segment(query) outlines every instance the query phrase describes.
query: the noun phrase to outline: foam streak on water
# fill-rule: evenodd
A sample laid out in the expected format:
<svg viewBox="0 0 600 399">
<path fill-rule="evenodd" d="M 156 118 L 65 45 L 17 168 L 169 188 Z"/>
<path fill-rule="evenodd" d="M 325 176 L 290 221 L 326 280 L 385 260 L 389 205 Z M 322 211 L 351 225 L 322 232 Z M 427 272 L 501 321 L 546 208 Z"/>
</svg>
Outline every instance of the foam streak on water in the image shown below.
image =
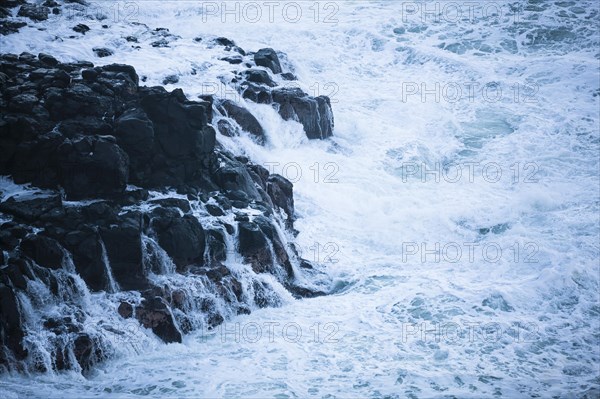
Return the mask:
<svg viewBox="0 0 600 399">
<path fill-rule="evenodd" d="M 598 4 L 593 1 L 537 1 L 497 2 L 501 14 L 462 20 L 447 16 L 434 21 L 406 13 L 400 1 L 369 1 L 322 3 L 318 24 L 306 2 L 303 19 L 293 24 L 278 16 L 271 24 L 266 13 L 260 22 L 223 23 L 220 15 L 208 15 L 201 2 L 139 1 L 138 20 L 152 28 L 165 27 L 179 37 L 164 49 L 148 45 L 155 39 L 143 26 L 122 21 L 86 22 L 93 29 L 84 36 L 68 39 L 74 20 L 51 19 L 45 32 L 26 27 L 24 33 L 1 38 L 3 51 L 45 51 L 64 59 L 93 59 L 92 46 L 116 47 L 116 55 L 97 61 L 132 63 L 151 86 L 173 72 L 181 77 L 177 85 L 192 97 L 206 92 L 201 82 L 216 82 L 236 67 L 218 60 L 228 53 L 205 43 L 213 36 L 227 36 L 249 51 L 269 46 L 287 53 L 284 69 L 293 69 L 303 88 L 332 96 L 336 124 L 334 139 L 308 143 L 298 123 L 282 121 L 268 105 L 247 104 L 267 130 L 267 147 L 254 145 L 248 137 L 219 139 L 225 147 L 283 173 L 283 167 L 294 161 L 303 172 L 295 185 L 298 241 L 305 257 L 313 256 L 315 243 L 337 249 L 326 264 L 340 292 L 331 296 L 299 301 L 233 318 L 224 331 L 202 331 L 187 337 L 183 345 L 168 345 L 106 363 L 90 380 L 76 382 L 61 376 L 14 377 L 1 383 L 8 395 L 59 397 L 95 396 L 262 397 L 498 397 L 597 395 L 599 383 L 599 166 Z M 263 334 L 259 340 L 248 328 L 238 337 L 235 323 L 242 327 L 261 325 Z M 448 250 L 441 259 L 423 252 L 437 247 Z M 138 35 L 141 49 L 134 49 L 123 37 Z M 467 97 L 473 83 L 486 90 Z M 464 94 L 457 102 L 451 90 L 459 86 Z M 333 11 L 336 24 L 322 22 Z M 453 179 L 458 167 L 463 167 L 462 179 Z M 273 326 L 273 340 L 267 333 L 265 322 Z M 333 253 L 321 251 L 316 262 Z M 209 39 L 194 43 L 198 35 Z"/>
</svg>

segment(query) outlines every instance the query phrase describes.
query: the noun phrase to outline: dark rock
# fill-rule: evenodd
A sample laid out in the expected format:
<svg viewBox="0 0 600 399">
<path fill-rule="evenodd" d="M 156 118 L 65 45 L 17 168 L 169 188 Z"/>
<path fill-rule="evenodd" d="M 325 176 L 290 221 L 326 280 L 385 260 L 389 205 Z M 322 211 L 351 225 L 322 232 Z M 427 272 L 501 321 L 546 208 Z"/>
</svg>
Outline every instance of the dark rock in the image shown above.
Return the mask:
<svg viewBox="0 0 600 399">
<path fill-rule="evenodd" d="M 12 21 L 1 19 L 0 20 L 0 34 L 5 35 L 16 33 L 20 30 L 19 29 L 27 25 L 27 23 L 18 21 Z"/>
<path fill-rule="evenodd" d="M 10 100 L 9 109 L 18 112 L 27 112 L 25 113 L 31 112 L 33 108 L 39 101 L 39 100 L 36 96 L 32 94 L 24 93 L 25 94 L 20 94 L 14 97 Z"/>
<path fill-rule="evenodd" d="M 65 89 L 51 88 L 45 92 L 45 102 L 44 106 L 48 111 L 52 120 L 57 121 L 61 121 L 69 118 L 73 118 L 85 116 L 93 116 L 101 119 L 103 117 L 110 117 L 114 114 L 113 101 L 107 96 L 99 94 L 84 84 L 76 83 Z"/>
<path fill-rule="evenodd" d="M 255 280 L 252 285 L 254 293 L 254 301 L 258 307 L 263 308 L 271 306 L 272 307 L 276 307 L 281 306 L 282 303 L 280 298 L 276 295 L 272 288 L 265 283 Z"/>
<path fill-rule="evenodd" d="M 108 48 L 104 48 L 96 47 L 97 48 L 93 48 L 93 51 L 96 55 L 97 56 L 101 58 L 106 57 L 113 55 L 113 51 L 112 50 Z"/>
<path fill-rule="evenodd" d="M 83 80 L 91 81 L 95 81 L 97 78 L 99 74 L 98 71 L 97 71 L 93 69 L 85 69 L 81 72 Z"/>
<path fill-rule="evenodd" d="M 258 52 L 254 54 L 254 60 L 257 66 L 262 66 L 271 69 L 273 73 L 278 74 L 282 72 L 282 71 L 279 59 L 275 51 L 271 48 L 262 48 Z"/>
<path fill-rule="evenodd" d="M 126 153 L 116 144 L 111 136 L 94 136 L 70 140 L 66 140 L 59 148 L 59 159 L 62 175 L 62 184 L 68 197 L 72 199 L 78 199 L 89 198 L 120 193 L 124 191 L 128 180 L 129 166 L 129 159 Z"/>
<path fill-rule="evenodd" d="M 236 199 L 246 200 L 250 199 L 259 200 L 261 199 L 260 195 L 254 185 L 254 183 L 245 166 L 236 160 L 230 159 L 223 157 L 218 169 L 213 172 L 215 182 L 220 188 L 229 192 L 242 192 L 245 194 L 245 198 L 238 198 Z"/>
<path fill-rule="evenodd" d="M 227 38 L 223 37 L 219 37 L 213 40 L 214 42 L 215 43 L 222 46 L 232 46 L 230 47 L 236 46 L 235 42 Z"/>
<path fill-rule="evenodd" d="M 106 65 L 102 67 L 102 70 L 105 71 L 117 73 L 123 73 L 127 75 L 135 85 L 139 85 L 139 78 L 133 66 L 124 64 L 119 64 L 116 63 L 112 64 Z"/>
<path fill-rule="evenodd" d="M 50 8 L 43 6 L 39 6 L 32 4 L 23 4 L 19 10 L 17 16 L 27 17 L 35 21 L 43 21 L 48 19 L 48 15 L 50 12 Z"/>
<path fill-rule="evenodd" d="M 142 240 L 142 221 L 141 214 L 135 212 L 131 212 L 124 215 L 119 215 L 119 222 L 101 230 L 100 234 L 104 243 L 114 278 L 121 288 L 125 290 L 138 290 L 147 287 L 148 283 L 143 263 Z"/>
<path fill-rule="evenodd" d="M 129 36 L 125 37 L 125 39 L 128 43 L 129 42 L 137 43 L 138 41 L 137 37 L 133 36 Z"/>
<path fill-rule="evenodd" d="M 169 42 L 165 39 L 159 39 L 159 40 L 152 42 L 151 45 L 152 47 L 161 48 L 169 47 Z"/>
<path fill-rule="evenodd" d="M 235 120 L 242 129 L 252 134 L 260 144 L 264 144 L 265 140 L 265 134 L 263 128 L 255 117 L 247 109 L 240 106 L 230 100 L 221 101 L 220 107 L 225 111 L 226 115 Z"/>
<path fill-rule="evenodd" d="M 37 234 L 28 236 L 21 241 L 20 248 L 23 253 L 29 257 L 39 265 L 45 267 L 52 269 L 58 269 L 62 268 L 65 262 L 66 255 L 64 250 L 60 244 L 55 240 L 51 238 Z"/>
<path fill-rule="evenodd" d="M 50 55 L 43 53 L 39 53 L 38 58 L 42 63 L 52 67 L 57 66 L 59 62 L 56 58 Z"/>
<path fill-rule="evenodd" d="M 20 307 L 19 302 L 13 289 L 5 284 L 0 283 L 0 341 L 2 352 L 9 351 L 16 357 L 16 360 L 23 360 L 27 355 L 27 351 L 23 345 L 23 339 L 25 335 L 23 329 L 24 321 Z M 3 360 L 2 354 L 0 360 Z"/>
<path fill-rule="evenodd" d="M 279 114 L 286 120 L 295 120 L 301 123 L 304 127 L 305 133 L 309 139 L 324 139 L 330 137 L 333 133 L 334 121 L 329 98 L 325 96 L 313 97 L 309 96 L 298 88 L 280 88 L 272 91 L 273 101 L 279 105 Z"/>
<path fill-rule="evenodd" d="M 238 53 L 243 56 L 245 56 L 247 55 L 245 51 L 241 48 L 237 46 L 230 47 L 232 48 L 227 47 L 226 50 L 232 50 Z M 252 65 L 250 65 L 246 67 L 250 67 Z"/>
<path fill-rule="evenodd" d="M 290 81 L 294 81 L 297 80 L 297 77 L 293 74 L 289 72 L 285 73 L 282 73 L 281 76 L 284 80 Z"/>
<path fill-rule="evenodd" d="M 133 307 L 130 303 L 126 302 L 121 302 L 118 308 L 118 312 L 120 316 L 126 319 L 127 319 L 133 316 Z"/>
<path fill-rule="evenodd" d="M 225 238 L 222 231 L 218 230 L 206 230 L 206 240 L 208 261 L 209 265 L 225 261 L 227 256 L 227 250 L 225 242 Z"/>
<path fill-rule="evenodd" d="M 95 339 L 94 339 L 85 333 L 80 333 L 75 339 L 73 343 L 73 353 L 76 360 L 84 372 L 89 371 L 95 363 L 102 359 L 102 351 Z"/>
<path fill-rule="evenodd" d="M 222 209 L 218 206 L 213 204 L 206 204 L 205 206 L 208 213 L 213 216 L 222 216 L 225 214 Z"/>
<path fill-rule="evenodd" d="M 266 191 L 272 200 L 273 204 L 283 210 L 287 215 L 289 220 L 293 220 L 294 216 L 293 184 L 284 177 L 277 174 L 273 174 L 268 177 L 266 184 Z"/>
<path fill-rule="evenodd" d="M 51 196 L 41 196 L 37 197 L 20 199 L 12 197 L 0 204 L 0 211 L 17 217 L 28 222 L 37 222 L 44 215 L 58 208 L 62 208 L 62 201 L 60 195 L 53 195 Z"/>
<path fill-rule="evenodd" d="M 154 333 L 166 343 L 177 342 L 182 342 L 182 336 L 176 325 L 174 318 L 168 306 L 161 297 L 151 297 L 144 300 L 140 306 L 136 307 L 136 317 L 143 326 L 147 328 L 151 328 Z"/>
<path fill-rule="evenodd" d="M 51 190 L 55 195 L 16 196 L 0 204 L 0 213 L 15 220 L 0 226 L 0 249 L 9 252 L 0 252 L 0 286 L 27 296 L 29 280 L 36 280 L 67 307 L 82 305 L 80 288 L 74 279 L 54 270 L 65 266 L 70 252 L 76 271 L 91 291 L 112 290 L 111 274 L 119 289 L 140 291 L 145 299 L 141 305 L 124 302 L 115 309 L 124 318 L 135 317 L 167 342 L 180 342 L 182 333 L 197 327 L 195 319 L 186 314 L 192 307 L 203 313 L 209 329 L 223 322 L 225 314 L 218 301 L 243 314 L 249 312 L 248 296 L 259 306 L 278 306 L 282 302 L 268 283 L 243 284 L 225 265 L 228 239 L 238 239 L 238 251 L 257 273 L 271 273 L 297 297 L 313 295 L 290 283 L 293 278 L 287 243 L 273 219 L 274 207 L 288 214 L 288 228 L 293 220 L 292 183 L 241 156 L 234 157 L 214 140 L 212 95 L 191 102 L 180 89 L 169 92 L 160 87 L 139 87 L 139 78 L 133 67 L 117 64 L 96 67 L 85 61 L 62 63 L 47 54 L 0 54 L 1 115 L 0 120 L 0 175 L 11 175 L 16 184 L 28 183 Z M 56 346 L 50 352 L 53 369 L 60 370 L 82 367 L 85 371 L 104 358 L 104 336 L 84 334 L 85 304 L 76 316 L 42 314 L 40 327 L 56 335 Z M 243 128 L 258 139 L 264 138 L 264 130 L 254 116 L 235 102 L 218 102 L 213 106 L 219 114 L 215 122 L 220 131 L 233 136 Z M 163 286 L 148 278 L 149 273 L 172 272 L 165 264 L 163 250 L 174 262 L 178 272 L 190 278 L 198 274 L 212 282 L 215 298 L 192 297 L 187 290 Z M 254 92 L 256 102 L 273 102 L 271 72 L 257 67 L 234 80 L 245 93 Z M 5 345 L 8 336 L 0 313 L 0 365 L 17 360 L 17 347 Z M 150 188 L 162 192 L 173 189 L 185 197 L 147 200 Z M 202 207 L 212 216 L 206 231 L 192 212 L 192 205 Z M 224 40 L 229 61 L 243 63 L 243 50 Z M 286 116 L 301 120 L 302 109 L 290 98 Z M 62 204 L 61 195 L 74 200 L 91 198 L 95 201 Z M 120 333 L 109 324 L 102 321 L 97 325 L 116 334 Z M 307 101 L 319 101 L 300 92 L 296 97 Z M 143 205 L 151 210 L 143 212 L 127 210 Z M 171 40 L 162 29 L 153 34 Z M 64 297 L 66 283 L 73 297 Z M 0 287 L 1 307 L 6 295 Z M 237 238 L 235 228 L 229 223 L 238 223 Z"/>
<path fill-rule="evenodd" d="M 248 164 L 249 172 L 255 182 L 264 190 L 266 190 L 266 186 L 267 180 L 270 174 L 268 170 L 264 167 L 260 165 L 254 164 Z"/>
<path fill-rule="evenodd" d="M 92 136 L 108 136 L 113 134 L 113 126 L 107 121 L 89 116 L 82 116 L 60 122 L 58 130 L 66 137 L 72 139 L 81 135 Z"/>
<path fill-rule="evenodd" d="M 242 93 L 242 97 L 257 103 L 264 104 L 269 104 L 273 102 L 273 98 L 270 89 L 260 85 L 248 82 L 244 82 L 241 87 Z"/>
<path fill-rule="evenodd" d="M 241 190 L 226 190 L 225 194 L 230 200 L 235 201 L 240 201 L 246 203 L 250 202 L 249 201 L 249 197 L 247 193 Z"/>
<path fill-rule="evenodd" d="M 168 157 L 181 159 L 187 157 L 197 158 L 197 154 L 204 154 L 212 152 L 215 142 L 215 130 L 207 126 L 208 122 L 212 120 L 211 108 L 205 103 L 188 101 L 181 90 L 177 89 L 168 94 L 164 89 L 151 88 L 144 92 L 142 99 L 142 106 L 154 124 L 155 136 L 161 148 Z"/>
<path fill-rule="evenodd" d="M 265 235 L 257 224 L 250 222 L 238 222 L 238 232 L 239 252 L 244 257 L 245 261 L 251 264 L 253 269 L 256 273 L 273 272 L 273 261 L 267 239 Z"/>
<path fill-rule="evenodd" d="M 243 61 L 242 57 L 237 55 L 232 55 L 234 56 L 230 56 L 222 58 L 220 59 L 234 65 L 241 64 Z"/>
<path fill-rule="evenodd" d="M 0 250 L 8 250 L 10 251 L 17 247 L 19 243 L 19 239 L 15 236 L 9 231 L 5 230 L 1 231 L 0 232 Z"/>
<path fill-rule="evenodd" d="M 76 26 L 72 28 L 72 30 L 78 33 L 84 34 L 90 30 L 89 26 L 88 26 L 84 24 L 77 24 Z M 111 54 L 108 55 L 112 55 L 112 52 Z M 102 57 L 99 55 L 98 55 L 98 56 Z M 96 51 L 95 49 L 94 51 Z"/>
<path fill-rule="evenodd" d="M 154 148 L 154 126 L 152 122 L 141 108 L 131 108 L 124 112 L 115 122 L 115 133 L 119 146 L 123 148 L 129 156 L 130 162 L 130 179 L 136 184 L 142 183 L 151 175 L 151 161 Z"/>
<path fill-rule="evenodd" d="M 103 260 L 103 252 L 102 245 L 99 234 L 92 229 L 87 228 L 83 230 L 77 230 L 67 233 L 63 240 L 65 247 L 72 253 L 75 266 L 77 272 L 92 291 L 108 290 L 109 286 L 109 280 L 106 271 L 106 266 Z"/>
<path fill-rule="evenodd" d="M 180 269 L 192 264 L 202 264 L 205 248 L 205 235 L 202 226 L 196 217 L 189 215 L 185 215 L 181 217 L 176 213 L 170 213 L 152 219 L 151 225 L 158 238 L 158 242 Z"/>
<path fill-rule="evenodd" d="M 244 78 L 249 82 L 266 85 L 266 86 L 273 87 L 277 85 L 275 83 L 266 71 L 258 69 L 249 69 L 242 73 Z"/>
<path fill-rule="evenodd" d="M 327 295 L 327 293 L 323 291 L 313 289 L 292 284 L 285 284 L 285 288 L 297 299 L 306 298 L 313 298 L 321 296 Z"/>
<path fill-rule="evenodd" d="M 283 267 L 289 279 L 294 277 L 293 269 L 286 249 L 275 227 L 269 218 L 259 215 L 254 218 L 254 222 L 260 229 L 271 243 L 271 245 L 275 259 L 279 265 Z"/>
<path fill-rule="evenodd" d="M 176 75 L 170 75 L 166 77 L 162 80 L 163 85 L 171 84 L 175 84 L 179 82 L 179 77 Z"/>
<path fill-rule="evenodd" d="M 239 128 L 236 126 L 232 125 L 229 121 L 225 119 L 222 119 L 217 122 L 217 127 L 220 133 L 225 136 L 228 137 L 234 137 L 239 135 Z"/>
<path fill-rule="evenodd" d="M 185 213 L 189 213 L 191 210 L 189 201 L 185 199 L 179 198 L 162 198 L 158 199 L 154 199 L 148 202 L 151 204 L 155 204 L 164 207 L 171 207 L 178 208 Z"/>
</svg>

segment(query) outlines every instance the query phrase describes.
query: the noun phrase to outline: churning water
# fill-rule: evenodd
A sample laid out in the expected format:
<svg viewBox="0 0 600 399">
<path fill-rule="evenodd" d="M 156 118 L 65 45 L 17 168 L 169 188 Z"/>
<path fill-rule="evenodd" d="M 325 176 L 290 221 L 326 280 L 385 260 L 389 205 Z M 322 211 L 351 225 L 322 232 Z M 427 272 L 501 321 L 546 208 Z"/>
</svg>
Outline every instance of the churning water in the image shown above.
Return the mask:
<svg viewBox="0 0 600 399">
<path fill-rule="evenodd" d="M 3 377 L 0 388 L 3 397 L 273 397 L 277 398 L 390 397 L 597 397 L 600 391 L 599 196 L 600 15 L 597 1 L 519 1 L 501 2 L 404 2 L 400 1 L 268 2 L 136 1 L 113 6 L 99 1 L 86 11 L 74 11 L 17 34 L 2 37 L 2 52 L 48 52 L 64 61 L 93 58 L 93 46 L 116 48 L 115 55 L 98 61 L 132 63 L 148 85 L 161 84 L 163 77 L 174 74 L 189 98 L 209 93 L 238 100 L 233 89 L 220 83 L 236 66 L 218 60 L 228 53 L 193 38 L 226 36 L 248 51 L 270 46 L 287 54 L 283 68 L 294 72 L 305 92 L 331 96 L 336 125 L 333 139 L 308 142 L 299 123 L 284 122 L 269 105 L 246 104 L 266 128 L 268 143 L 261 148 L 248 137 L 220 138 L 221 144 L 237 154 L 243 154 L 294 181 L 299 244 L 305 257 L 323 264 L 333 283 L 331 296 L 296 301 L 282 293 L 284 305 L 230 318 L 220 329 L 191 333 L 182 344 L 162 345 L 134 332 L 127 336 L 135 350 L 123 351 L 85 378 L 75 373 Z M 151 47 L 151 29 L 168 27 L 170 47 Z M 71 27 L 82 21 L 92 28 L 85 36 L 72 37 Z M 123 38 L 137 36 L 139 49 Z"/>
</svg>

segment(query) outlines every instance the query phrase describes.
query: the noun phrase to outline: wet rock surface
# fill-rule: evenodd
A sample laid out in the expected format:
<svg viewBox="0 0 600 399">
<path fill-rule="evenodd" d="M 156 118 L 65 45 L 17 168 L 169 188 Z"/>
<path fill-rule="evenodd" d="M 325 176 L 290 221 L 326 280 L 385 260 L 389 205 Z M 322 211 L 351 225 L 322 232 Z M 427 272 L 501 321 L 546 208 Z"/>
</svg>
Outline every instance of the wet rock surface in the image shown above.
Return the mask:
<svg viewBox="0 0 600 399">
<path fill-rule="evenodd" d="M 85 372 L 113 353 L 107 335 L 120 339 L 130 333 L 122 323 L 133 323 L 167 342 L 181 342 L 183 334 L 199 328 L 213 328 L 229 317 L 266 306 L 279 306 L 282 302 L 264 276 L 268 274 L 298 297 L 321 295 L 322 291 L 296 286 L 294 270 L 307 270 L 282 231 L 293 232 L 294 208 L 292 183 L 243 157 L 237 157 L 220 148 L 213 125 L 213 106 L 229 118 L 231 125 L 250 133 L 261 144 L 267 139 L 260 123 L 243 105 L 208 97 L 191 102 L 180 88 L 169 92 L 162 87 L 143 87 L 133 66 L 115 64 L 96 67 L 89 62 L 62 63 L 50 54 L 0 54 L 0 175 L 14 184 L 29 184 L 16 192 L 0 192 L 0 369 L 40 371 L 75 369 Z M 44 322 L 35 328 L 54 334 L 38 347 L 25 344 L 33 333 L 25 323 L 25 310 Z M 319 112 L 319 105 L 303 108 L 289 96 L 285 98 L 297 119 L 302 120 L 308 112 Z M 235 259 L 242 259 L 249 272 L 243 275 L 227 265 Z M 278 69 L 270 51 L 258 57 L 274 71 Z M 240 53 L 233 42 L 220 39 L 214 42 Z M 50 353 L 51 363 L 41 361 L 38 354 Z M 53 306 L 62 316 L 48 313 Z M 32 302 L 26 308 L 22 298 Z M 103 300 L 99 309 L 93 302 Z"/>
</svg>

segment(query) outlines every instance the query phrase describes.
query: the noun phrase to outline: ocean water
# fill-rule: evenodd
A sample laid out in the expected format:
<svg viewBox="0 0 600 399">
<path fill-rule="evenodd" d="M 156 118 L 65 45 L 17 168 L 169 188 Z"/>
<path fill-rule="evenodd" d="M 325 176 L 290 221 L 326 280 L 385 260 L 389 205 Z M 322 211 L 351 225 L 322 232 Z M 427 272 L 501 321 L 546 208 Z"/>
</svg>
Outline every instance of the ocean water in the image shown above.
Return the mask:
<svg viewBox="0 0 600 399">
<path fill-rule="evenodd" d="M 226 36 L 248 51 L 270 46 L 285 53 L 283 69 L 294 73 L 305 92 L 330 96 L 335 117 L 334 138 L 309 142 L 298 123 L 283 121 L 270 106 L 246 103 L 265 127 L 268 140 L 263 148 L 246 136 L 219 139 L 225 147 L 266 166 L 294 181 L 299 246 L 305 258 L 320 263 L 332 280 L 331 296 L 296 301 L 288 297 L 282 306 L 231 318 L 220 329 L 191 333 L 182 344 L 164 345 L 132 334 L 136 349 L 117 354 L 86 378 L 76 373 L 2 376 L 0 388 L 3 397 L 258 397 L 288 398 L 411 397 L 597 397 L 600 393 L 600 240 L 599 209 L 600 9 L 596 1 L 520 1 L 503 2 L 404 2 L 398 1 L 244 2 L 159 1 L 95 2 L 85 10 L 72 5 L 69 12 L 0 39 L 2 52 L 48 52 L 63 61 L 96 59 L 97 64 L 120 62 L 134 65 L 148 85 L 160 84 L 167 75 L 178 74 L 179 82 L 167 88 L 182 87 L 190 98 L 206 93 L 242 101 L 225 82 L 238 67 L 219 60 L 230 53 L 209 43 L 211 38 Z M 112 57 L 95 59 L 92 49 L 99 45 L 116 50 Z M 70 30 L 77 23 L 86 23 L 92 29 L 83 36 Z M 164 38 L 170 47 L 152 47 L 151 42 Z M 168 27 L 170 36 L 156 31 Z M 133 34 L 139 43 L 125 40 Z"/>
</svg>

